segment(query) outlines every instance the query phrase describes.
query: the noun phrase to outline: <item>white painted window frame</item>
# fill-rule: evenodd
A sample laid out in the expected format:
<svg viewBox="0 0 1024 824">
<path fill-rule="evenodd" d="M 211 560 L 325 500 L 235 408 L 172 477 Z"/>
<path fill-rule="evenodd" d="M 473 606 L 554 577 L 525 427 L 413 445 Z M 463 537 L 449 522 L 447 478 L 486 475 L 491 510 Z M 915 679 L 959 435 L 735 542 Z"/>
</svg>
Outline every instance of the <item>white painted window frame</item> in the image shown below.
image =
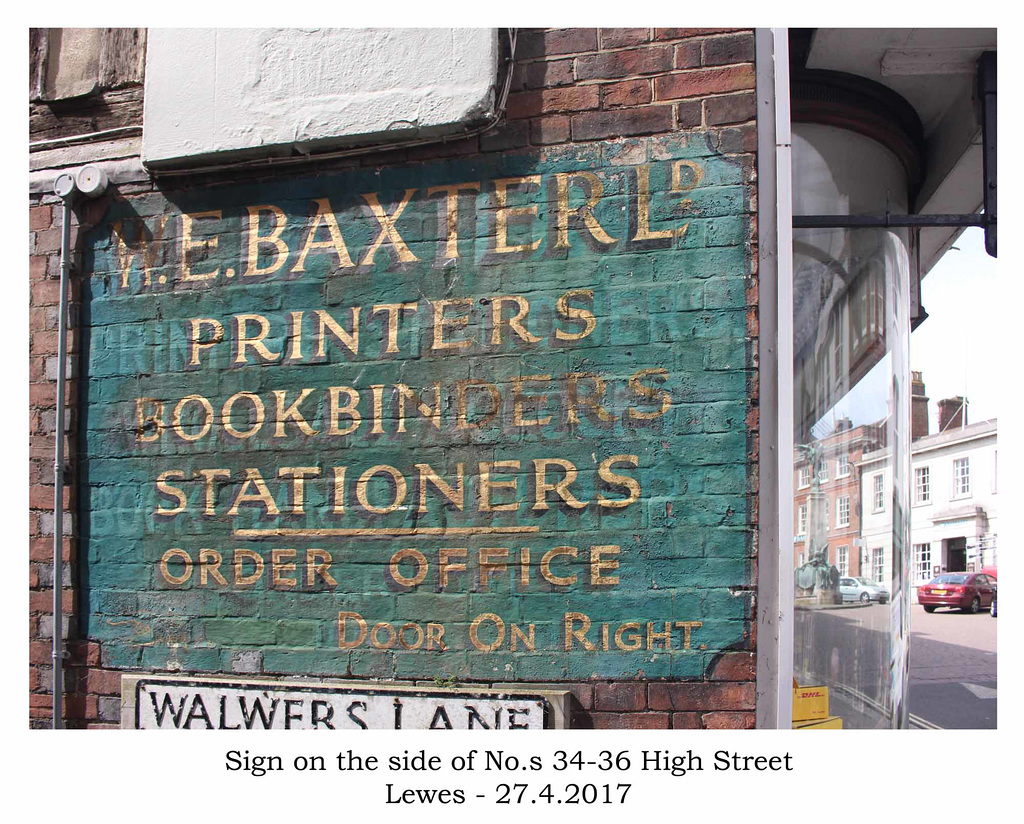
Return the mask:
<svg viewBox="0 0 1024 824">
<path fill-rule="evenodd" d="M 851 503 L 850 496 L 841 496 L 837 498 L 836 517 L 836 528 L 850 527 L 850 523 Z M 845 518 L 841 517 L 845 508 Z M 842 505 L 845 501 L 845 507 Z"/>
<path fill-rule="evenodd" d="M 914 468 L 914 506 L 931 505 L 931 484 L 930 465 L 925 465 Z M 925 496 L 920 495 L 923 489 Z M 923 477 L 924 483 L 920 482 Z"/>
</svg>

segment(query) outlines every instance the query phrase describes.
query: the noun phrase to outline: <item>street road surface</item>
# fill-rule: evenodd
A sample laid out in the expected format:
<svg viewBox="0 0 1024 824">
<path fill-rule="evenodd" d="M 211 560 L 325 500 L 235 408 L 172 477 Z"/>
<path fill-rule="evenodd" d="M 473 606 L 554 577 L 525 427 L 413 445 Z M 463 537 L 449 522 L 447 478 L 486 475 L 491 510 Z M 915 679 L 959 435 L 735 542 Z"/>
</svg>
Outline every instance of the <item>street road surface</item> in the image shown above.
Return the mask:
<svg viewBox="0 0 1024 824">
<path fill-rule="evenodd" d="M 910 676 L 909 703 L 912 727 L 930 727 L 973 729 L 996 728 L 997 708 L 996 688 L 997 638 L 998 621 L 985 612 L 972 615 L 941 609 L 929 615 L 920 605 L 913 605 L 911 615 Z"/>
<path fill-rule="evenodd" d="M 997 712 L 996 684 L 996 641 L 998 621 L 985 611 L 974 616 L 944 609 L 928 615 L 920 605 L 911 605 L 911 626 L 908 705 L 911 728 L 924 729 L 949 728 L 974 729 L 995 728 Z M 796 611 L 794 675 L 801 684 L 826 683 L 832 686 L 831 712 L 842 717 L 847 728 L 882 728 L 888 723 L 886 690 L 889 674 L 891 605 L 870 604 L 815 610 Z"/>
</svg>

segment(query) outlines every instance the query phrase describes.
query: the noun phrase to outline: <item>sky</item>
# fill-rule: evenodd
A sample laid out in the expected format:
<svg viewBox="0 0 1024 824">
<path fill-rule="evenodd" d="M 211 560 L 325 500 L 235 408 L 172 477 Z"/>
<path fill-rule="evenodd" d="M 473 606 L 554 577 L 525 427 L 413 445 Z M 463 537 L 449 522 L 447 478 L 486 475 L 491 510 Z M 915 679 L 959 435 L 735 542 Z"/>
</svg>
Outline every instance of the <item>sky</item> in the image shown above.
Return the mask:
<svg viewBox="0 0 1024 824">
<path fill-rule="evenodd" d="M 996 275 L 997 261 L 985 254 L 983 229 L 969 227 L 922 281 L 922 303 L 929 316 L 911 336 L 911 369 L 921 371 L 929 402 L 930 433 L 937 432 L 938 400 L 964 394 L 968 399 L 968 422 L 973 423 L 997 417 L 998 373 L 1001 364 L 1010 362 L 996 355 L 1000 350 L 1000 327 L 996 320 L 998 300 Z"/>
</svg>

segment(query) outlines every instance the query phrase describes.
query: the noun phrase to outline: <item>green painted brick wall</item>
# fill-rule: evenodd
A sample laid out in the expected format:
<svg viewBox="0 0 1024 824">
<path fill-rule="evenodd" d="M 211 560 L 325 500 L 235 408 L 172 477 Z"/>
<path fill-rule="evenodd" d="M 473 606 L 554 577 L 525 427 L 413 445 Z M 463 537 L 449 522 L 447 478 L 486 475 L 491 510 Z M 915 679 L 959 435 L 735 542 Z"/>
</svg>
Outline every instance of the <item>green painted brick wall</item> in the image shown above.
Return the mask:
<svg viewBox="0 0 1024 824">
<path fill-rule="evenodd" d="M 230 672 L 243 655 L 257 650 L 266 673 L 470 681 L 701 678 L 722 650 L 750 649 L 754 586 L 748 418 L 754 376 L 747 301 L 750 270 L 750 167 L 717 150 L 705 134 L 688 134 L 291 177 L 221 186 L 199 186 L 119 199 L 85 239 L 84 349 L 79 445 L 80 559 L 82 636 L 101 641 L 104 667 Z M 281 209 L 287 257 L 273 274 L 248 278 L 251 206 Z M 381 464 L 399 471 L 408 487 L 400 508 L 382 515 L 361 507 L 354 489 L 363 471 Z M 266 414 L 259 432 L 242 440 L 225 430 L 221 409 L 239 392 L 259 396 Z M 534 460 L 568 460 L 579 474 L 567 488 L 584 506 L 575 509 L 550 488 L 537 509 Z M 324 197 L 354 265 L 344 267 L 335 247 L 314 246 L 300 272 L 293 271 Z M 359 307 L 359 350 L 354 354 L 328 334 L 324 358 L 316 358 L 315 311 L 324 310 L 348 331 L 354 307 Z M 330 386 L 357 389 L 362 420 L 349 434 L 331 436 Z M 279 358 L 262 364 L 251 347 L 237 360 L 235 317 L 259 315 L 269 324 L 263 344 Z M 598 375 L 608 421 L 583 404 L 571 422 L 567 374 Z M 516 481 L 516 491 L 495 487 L 493 503 L 520 502 L 515 511 L 481 511 L 480 463 L 519 461 L 519 470 L 493 469 L 495 481 Z M 417 464 L 427 464 L 453 487 L 462 463 L 465 495 L 461 511 L 430 485 L 422 513 Z M 395 384 L 411 386 L 432 407 L 434 382 L 442 386 L 439 429 L 408 403 L 401 433 Z M 506 303 L 500 343 L 492 343 L 493 299 L 516 295 L 529 303 L 524 341 L 507 324 L 517 305 Z M 492 419 L 480 421 L 487 390 L 470 390 L 466 428 L 458 427 L 457 381 L 492 383 L 502 400 Z M 468 182 L 480 184 L 459 200 L 457 257 L 448 256 L 448 202 L 428 189 Z M 389 216 L 413 189 L 392 230 L 415 259 L 399 260 L 399 244 L 386 238 L 368 265 L 361 262 L 382 229 L 367 192 Z M 609 468 L 640 486 L 638 499 L 621 509 L 600 504 L 630 494 L 628 485 L 597 474 L 602 461 L 623 454 L 637 457 Z M 464 349 L 435 349 L 434 305 L 462 299 L 444 317 L 468 321 L 441 329 L 442 340 L 472 340 Z M 299 407 L 311 435 L 289 420 L 276 438 L 276 391 L 291 405 L 305 388 L 313 390 Z M 258 553 L 265 569 L 253 584 L 236 584 L 232 560 L 240 550 Z M 223 340 L 196 350 L 190 343 L 191 319 L 213 319 L 223 327 Z M 320 474 L 304 481 L 302 513 L 292 514 L 294 488 L 281 467 L 316 467 Z M 306 553 L 313 548 L 330 554 L 329 577 L 307 585 Z M 568 174 L 567 247 L 558 245 L 558 174 Z M 365 486 L 368 504 L 383 509 L 397 493 L 379 474 Z M 387 351 L 386 315 L 374 305 L 417 304 L 398 318 L 394 352 Z M 507 567 L 495 566 L 483 585 L 477 556 L 481 548 L 507 549 Z M 538 426 L 515 425 L 516 382 L 539 374 L 552 380 L 522 383 L 523 418 L 551 420 Z M 354 624 L 339 638 L 339 612 L 361 615 L 368 637 L 356 645 Z M 566 615 L 586 615 L 588 645 L 566 634 Z M 535 176 L 541 183 L 509 187 L 504 214 L 494 181 Z M 244 475 L 256 469 L 280 514 L 273 515 Z M 412 550 L 396 569 L 408 582 L 427 563 L 422 581 L 410 587 L 389 572 L 389 561 L 400 550 Z M 537 244 L 524 252 L 500 252 L 494 245 L 503 218 L 509 246 Z M 186 261 L 195 280 L 185 279 L 182 213 L 193 216 Z M 467 553 L 453 556 L 445 585 L 439 573 L 440 551 L 454 547 Z M 302 313 L 302 358 L 295 357 L 290 320 Z M 335 466 L 346 466 L 342 513 L 336 511 Z M 241 431 L 254 424 L 243 399 L 230 422 Z M 255 262 L 266 268 L 278 255 L 274 243 L 262 242 Z M 176 429 L 173 410 L 188 395 L 209 400 L 209 427 L 200 401 L 186 402 Z M 543 555 L 557 547 L 576 547 L 577 555 L 555 555 L 545 578 Z M 272 575 L 273 550 L 294 550 L 280 560 L 297 566 Z M 594 547 L 615 547 L 595 573 L 589 561 Z M 226 470 L 210 487 L 212 515 L 201 470 Z M 200 564 L 203 549 L 220 553 L 221 567 Z M 312 241 L 330 241 L 330 227 L 321 219 Z M 596 394 L 594 379 L 579 378 L 580 396 Z M 594 178 L 604 186 L 599 202 L 587 206 Z M 269 236 L 275 220 L 264 210 L 258 233 Z M 647 633 L 661 631 L 673 622 L 670 646 Z M 573 341 L 586 327 L 579 310 L 593 314 L 593 331 Z M 555 485 L 564 471 L 551 464 L 545 479 Z M 214 324 L 203 322 L 199 341 L 211 341 Z M 593 220 L 615 241 L 596 240 Z M 531 552 L 525 574 L 518 561 L 524 546 Z M 383 387 L 376 416 L 373 386 Z M 429 640 L 443 626 L 443 647 Z M 229 514 L 242 492 L 251 498 Z M 476 644 L 469 629 L 480 618 Z"/>
</svg>

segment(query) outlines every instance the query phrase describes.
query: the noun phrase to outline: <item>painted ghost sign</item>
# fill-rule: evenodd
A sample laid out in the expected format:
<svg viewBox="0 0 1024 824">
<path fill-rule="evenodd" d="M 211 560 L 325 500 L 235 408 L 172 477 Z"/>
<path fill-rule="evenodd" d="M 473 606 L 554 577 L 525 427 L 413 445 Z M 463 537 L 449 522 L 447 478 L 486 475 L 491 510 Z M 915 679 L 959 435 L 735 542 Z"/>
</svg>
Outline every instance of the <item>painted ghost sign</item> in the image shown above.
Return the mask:
<svg viewBox="0 0 1024 824">
<path fill-rule="evenodd" d="M 752 584 L 747 488 L 749 346 L 746 315 L 748 196 L 739 162 L 717 153 L 700 137 L 672 137 L 534 153 L 163 191 L 117 202 L 88 238 L 81 502 L 89 636 L 101 640 L 107 665 L 124 667 L 494 681 L 701 677 L 717 652 L 747 643 Z"/>
</svg>

